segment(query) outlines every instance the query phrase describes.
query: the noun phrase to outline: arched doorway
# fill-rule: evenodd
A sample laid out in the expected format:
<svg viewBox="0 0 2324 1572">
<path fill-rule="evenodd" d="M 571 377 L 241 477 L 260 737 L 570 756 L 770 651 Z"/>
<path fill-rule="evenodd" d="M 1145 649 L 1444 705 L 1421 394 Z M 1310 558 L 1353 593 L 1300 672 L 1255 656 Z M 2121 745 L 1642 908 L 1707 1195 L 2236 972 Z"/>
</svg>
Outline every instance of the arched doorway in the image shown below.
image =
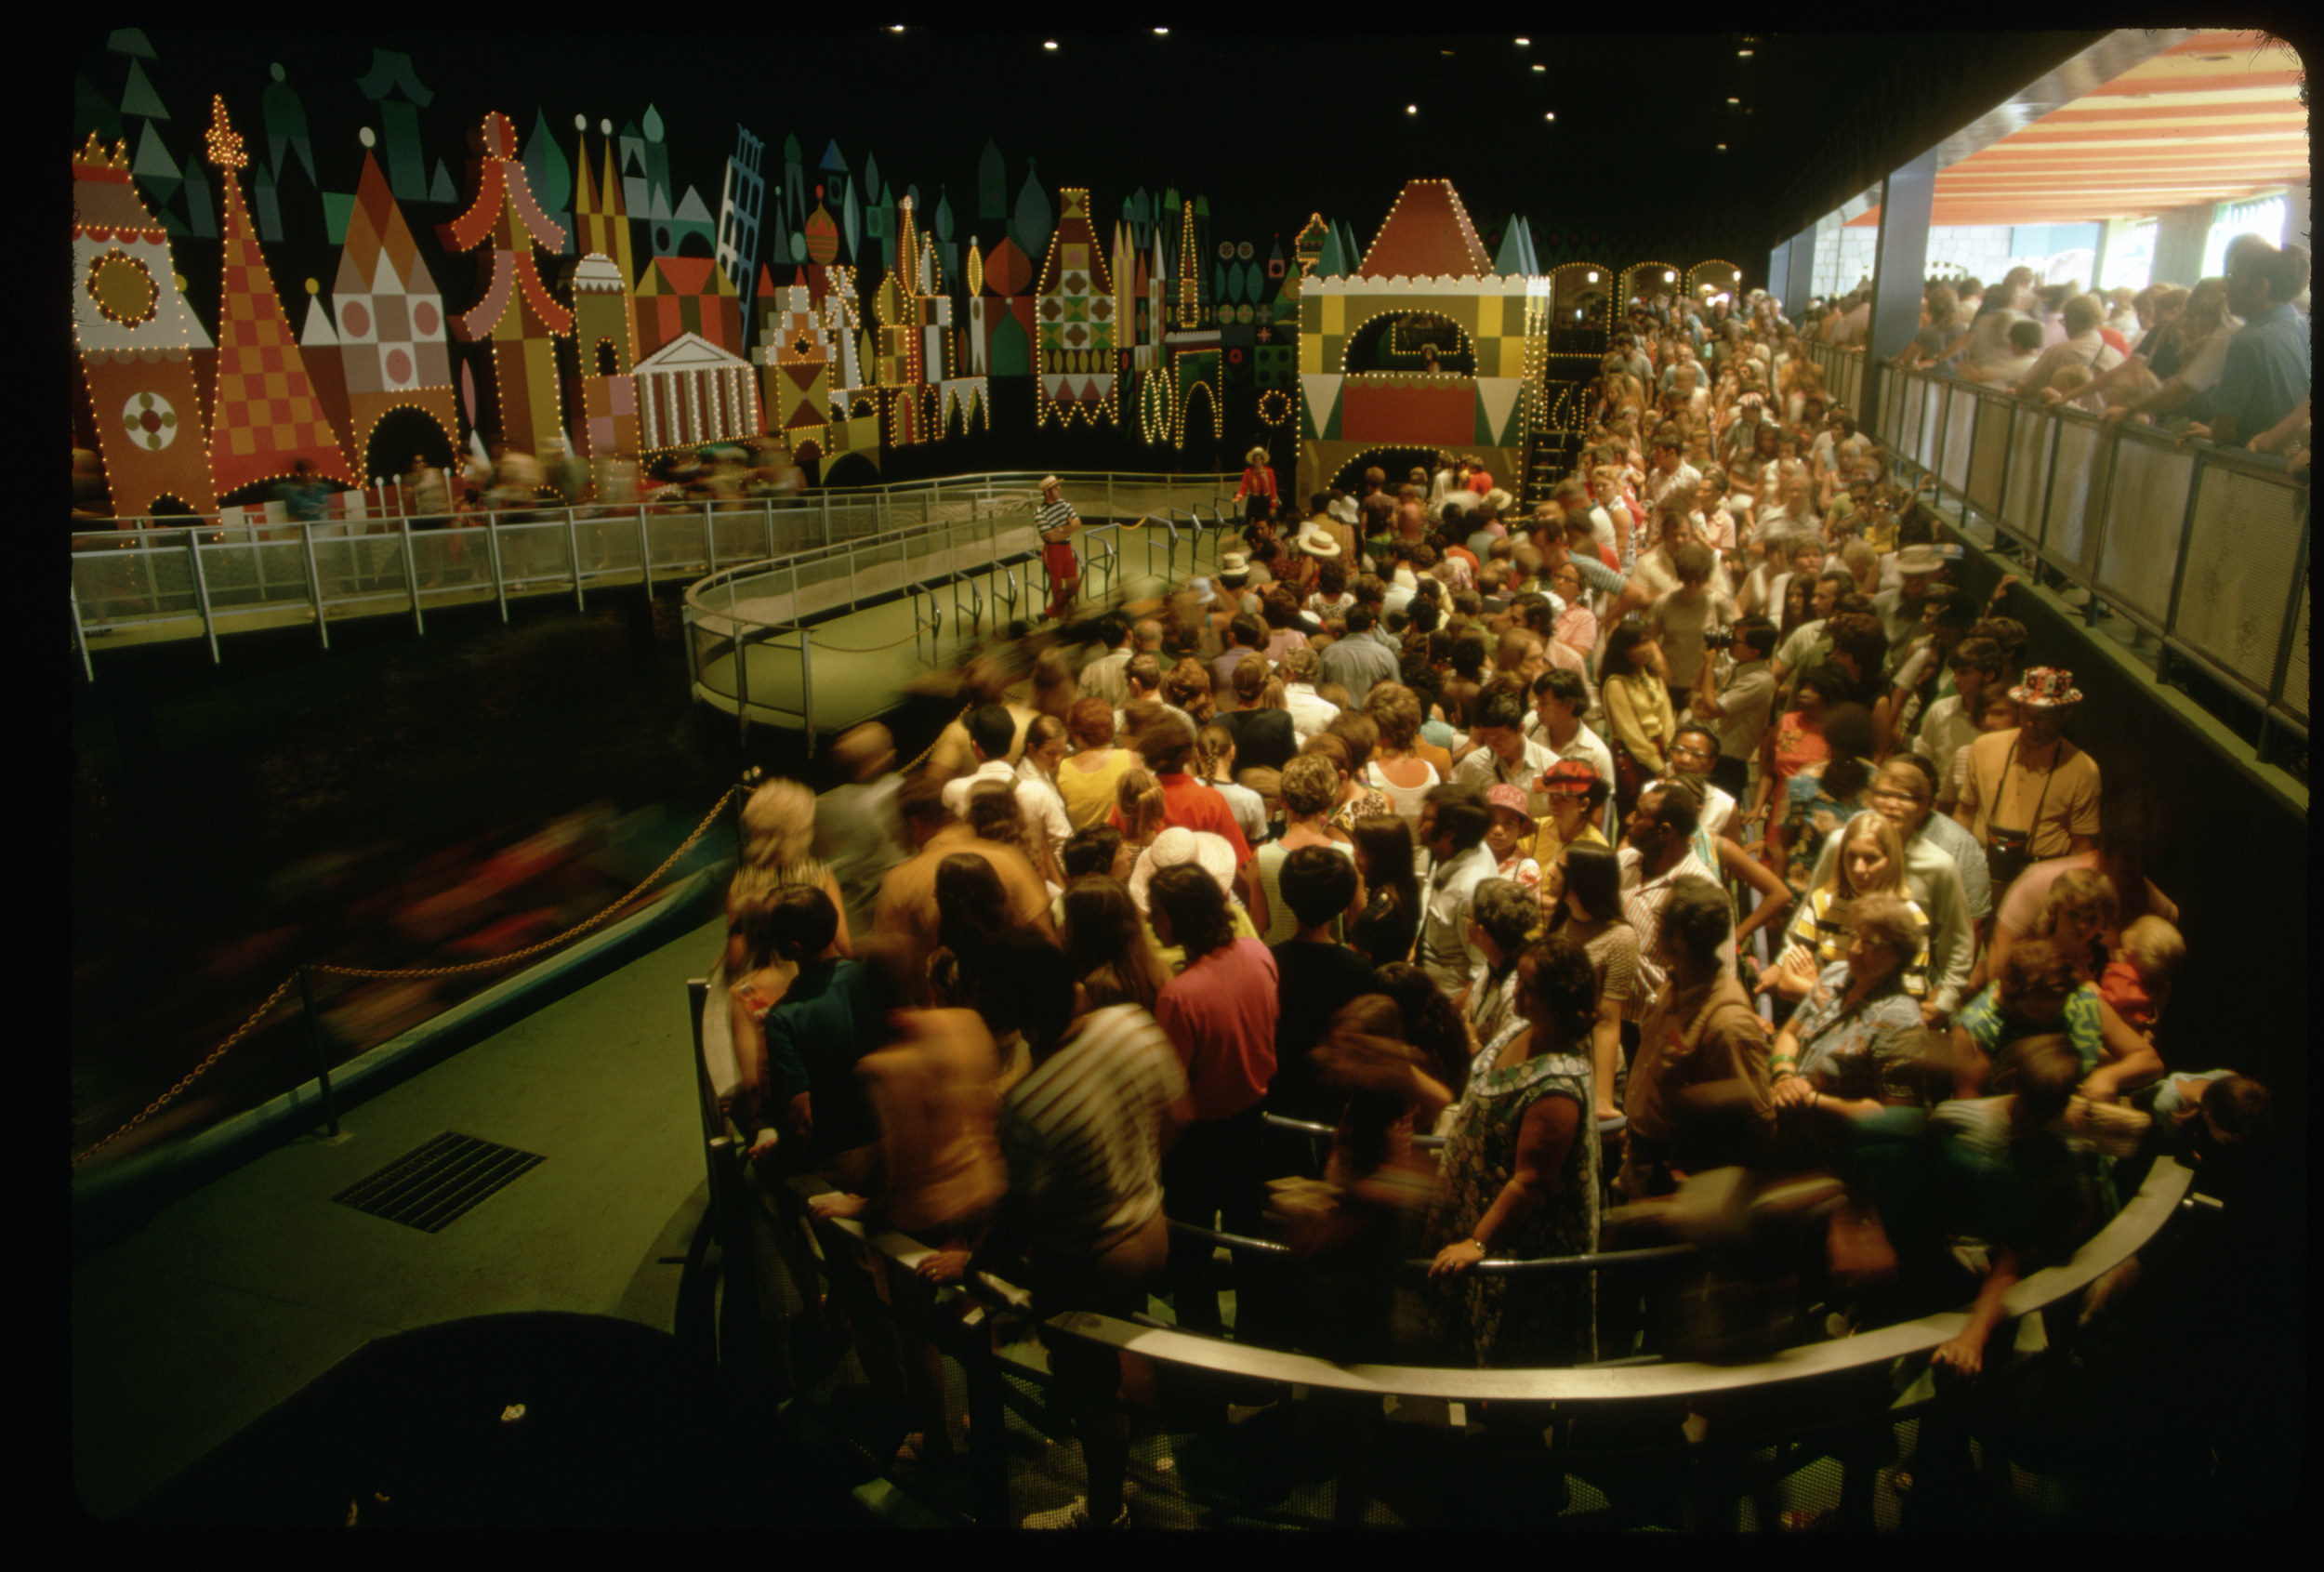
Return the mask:
<svg viewBox="0 0 2324 1572">
<path fill-rule="evenodd" d="M 835 486 L 842 485 L 856 486 L 877 483 L 879 479 L 878 467 L 862 451 L 852 450 L 833 456 L 824 467 L 824 484 Z"/>
<path fill-rule="evenodd" d="M 432 416 L 416 408 L 401 407 L 389 411 L 373 427 L 366 442 L 364 473 L 366 477 L 397 477 L 406 473 L 416 454 L 430 469 L 456 470 L 455 443 Z"/>
<path fill-rule="evenodd" d="M 1342 367 L 1349 374 L 1396 372 L 1469 376 L 1474 375 L 1474 350 L 1470 336 L 1455 322 L 1433 311 L 1385 312 L 1362 324 L 1349 338 Z"/>
<path fill-rule="evenodd" d="M 1433 473 L 1436 456 L 1435 449 L 1419 446 L 1373 449 L 1351 458 L 1327 483 L 1355 497 L 1362 495 L 1364 470 L 1376 467 L 1382 470 L 1385 478 L 1384 488 L 1393 495 L 1407 479 L 1408 471 L 1417 467 Z"/>
</svg>

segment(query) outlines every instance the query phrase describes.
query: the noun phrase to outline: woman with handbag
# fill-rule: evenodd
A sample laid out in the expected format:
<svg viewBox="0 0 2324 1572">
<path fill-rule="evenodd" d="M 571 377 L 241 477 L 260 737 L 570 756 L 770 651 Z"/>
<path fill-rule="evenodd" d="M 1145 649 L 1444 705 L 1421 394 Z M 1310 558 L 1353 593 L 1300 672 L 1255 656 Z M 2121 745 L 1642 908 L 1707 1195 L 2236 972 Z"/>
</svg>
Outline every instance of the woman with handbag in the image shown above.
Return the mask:
<svg viewBox="0 0 2324 1572">
<path fill-rule="evenodd" d="M 1623 626 L 1613 630 L 1600 662 L 1600 697 L 1613 732 L 1618 813 L 1625 823 L 1645 782 L 1661 778 L 1668 772 L 1668 746 L 1678 727 L 1666 683 L 1661 652 L 1644 627 Z"/>
</svg>

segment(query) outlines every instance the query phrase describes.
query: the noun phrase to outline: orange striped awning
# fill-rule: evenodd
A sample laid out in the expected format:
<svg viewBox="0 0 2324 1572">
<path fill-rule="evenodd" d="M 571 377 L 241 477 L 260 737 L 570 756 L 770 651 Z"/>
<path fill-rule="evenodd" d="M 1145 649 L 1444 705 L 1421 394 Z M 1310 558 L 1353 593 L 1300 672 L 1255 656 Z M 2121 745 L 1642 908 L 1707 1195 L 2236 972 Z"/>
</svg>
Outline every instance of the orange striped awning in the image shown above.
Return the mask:
<svg viewBox="0 0 2324 1572">
<path fill-rule="evenodd" d="M 2226 201 L 2309 179 L 2308 118 L 2299 100 L 2300 59 L 2288 46 L 2246 31 L 2199 33 L 1937 174 L 1931 222 L 1939 225 L 2057 223 L 2150 217 L 2164 210 L 2203 201 Z M 1850 228 L 1878 224 L 1877 206 L 1849 221 Z"/>
</svg>

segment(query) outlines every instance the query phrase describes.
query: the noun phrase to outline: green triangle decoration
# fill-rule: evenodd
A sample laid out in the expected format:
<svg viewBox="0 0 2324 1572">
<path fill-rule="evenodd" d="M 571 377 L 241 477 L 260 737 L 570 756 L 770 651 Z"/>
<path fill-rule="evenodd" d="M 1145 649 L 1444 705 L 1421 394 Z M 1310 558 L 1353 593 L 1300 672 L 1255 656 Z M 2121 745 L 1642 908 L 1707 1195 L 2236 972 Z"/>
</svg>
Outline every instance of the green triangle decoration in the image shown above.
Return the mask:
<svg viewBox="0 0 2324 1572">
<path fill-rule="evenodd" d="M 448 205 L 456 204 L 459 198 L 458 191 L 452 178 L 446 164 L 440 158 L 437 164 L 434 178 L 429 195 L 429 201 Z"/>
<path fill-rule="evenodd" d="M 123 94 L 122 112 L 125 115 L 142 117 L 151 120 L 166 120 L 170 117 L 139 63 L 132 59 Z"/>
<path fill-rule="evenodd" d="M 107 46 L 108 51 L 150 59 L 156 58 L 155 51 L 141 29 L 126 28 L 113 31 L 110 35 Z"/>
<path fill-rule="evenodd" d="M 326 192 L 322 194 L 328 240 L 335 245 L 344 245 L 348 227 L 355 201 L 354 194 Z"/>
<path fill-rule="evenodd" d="M 143 130 L 130 172 L 147 185 L 157 187 L 165 182 L 173 192 L 182 178 L 181 172 L 168 152 L 153 123 L 149 120 Z M 165 193 L 159 199 L 165 202 L 168 196 Z"/>
</svg>

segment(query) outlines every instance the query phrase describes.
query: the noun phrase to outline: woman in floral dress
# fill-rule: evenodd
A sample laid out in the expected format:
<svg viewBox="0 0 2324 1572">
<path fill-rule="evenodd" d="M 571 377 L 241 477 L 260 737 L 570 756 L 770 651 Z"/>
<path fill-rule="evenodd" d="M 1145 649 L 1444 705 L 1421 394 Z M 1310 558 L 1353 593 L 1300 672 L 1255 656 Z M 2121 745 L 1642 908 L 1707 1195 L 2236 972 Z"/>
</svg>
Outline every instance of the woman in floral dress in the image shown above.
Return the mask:
<svg viewBox="0 0 2324 1572">
<path fill-rule="evenodd" d="M 1583 947 L 1561 936 L 1532 945 L 1518 960 L 1517 1015 L 1478 1053 L 1450 1126 L 1428 1228 L 1433 1319 L 1449 1355 L 1483 1368 L 1567 1364 L 1594 1357 L 1594 1291 L 1589 1274 L 1486 1275 L 1473 1269 L 1484 1259 L 1532 1259 L 1589 1253 L 1596 1248 L 1599 1140 L 1591 1111 L 1591 1031 L 1596 1016 L 1594 972 Z"/>
</svg>

